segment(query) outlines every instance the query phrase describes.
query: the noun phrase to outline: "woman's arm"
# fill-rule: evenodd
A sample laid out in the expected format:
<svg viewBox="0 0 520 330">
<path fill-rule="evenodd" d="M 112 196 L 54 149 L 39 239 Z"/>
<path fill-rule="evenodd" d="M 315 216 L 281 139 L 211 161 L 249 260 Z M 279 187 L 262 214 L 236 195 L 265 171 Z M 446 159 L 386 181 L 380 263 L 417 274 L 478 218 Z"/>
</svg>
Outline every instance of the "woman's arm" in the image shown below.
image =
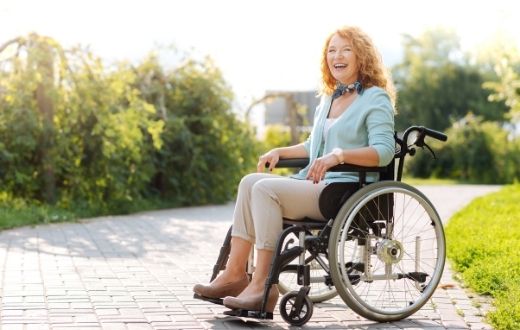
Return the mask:
<svg viewBox="0 0 520 330">
<path fill-rule="evenodd" d="M 309 157 L 309 156 L 306 150 L 303 145 L 303 143 L 302 143 L 295 145 L 286 147 L 276 148 L 273 150 L 277 150 L 279 154 L 281 159 L 290 158 L 302 158 Z"/>
<path fill-rule="evenodd" d="M 385 166 L 393 159 L 395 151 L 395 142 L 393 134 L 394 124 L 393 109 L 388 95 L 384 92 L 377 94 L 371 102 L 371 107 L 366 118 L 365 122 L 368 134 L 368 146 L 354 149 L 342 149 L 336 148 L 331 152 L 315 160 L 309 169 L 307 178 L 317 183 L 324 178 L 326 171 L 331 167 L 344 162 L 351 164 L 369 167 L 376 166 Z"/>
<path fill-rule="evenodd" d="M 330 153 L 316 159 L 310 167 L 306 178 L 316 183 L 323 180 L 328 169 L 339 164 L 346 162 L 351 164 L 369 167 L 375 166 L 379 166 L 379 156 L 376 150 L 372 147 L 361 147 L 363 148 L 349 149 L 344 149 L 336 148 Z"/>
<path fill-rule="evenodd" d="M 309 157 L 309 155 L 303 144 L 304 143 L 299 144 L 287 147 L 275 148 L 264 154 L 260 156 L 259 161 L 257 165 L 257 172 L 263 172 L 265 167 L 266 163 L 269 163 L 269 172 L 275 167 L 281 157 L 282 159 L 289 158 L 302 158 Z"/>
<path fill-rule="evenodd" d="M 375 167 L 379 166 L 379 155 L 374 147 L 370 147 L 365 147 L 353 149 L 335 149 L 339 151 L 339 153 L 333 152 L 340 163 L 347 162 L 347 163 L 357 165 L 369 167 Z"/>
<path fill-rule="evenodd" d="M 391 102 L 386 92 L 381 91 L 375 95 L 371 101 L 370 107 L 365 122 L 368 134 L 368 146 L 354 149 L 349 149 L 337 150 L 336 157 L 342 161 L 351 164 L 370 167 L 375 166 L 385 166 L 392 161 L 395 153 L 394 124 L 394 111 L 392 107 Z"/>
</svg>

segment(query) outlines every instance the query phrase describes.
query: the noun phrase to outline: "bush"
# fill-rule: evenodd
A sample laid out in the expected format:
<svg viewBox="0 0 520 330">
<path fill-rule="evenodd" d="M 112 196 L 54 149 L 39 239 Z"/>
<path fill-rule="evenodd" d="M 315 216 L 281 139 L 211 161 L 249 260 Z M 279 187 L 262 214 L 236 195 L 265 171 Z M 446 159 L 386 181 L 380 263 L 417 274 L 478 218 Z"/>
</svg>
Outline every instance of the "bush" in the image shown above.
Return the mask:
<svg viewBox="0 0 520 330">
<path fill-rule="evenodd" d="M 446 229 L 448 248 L 448 257 L 453 261 L 455 270 L 461 272 L 465 282 L 478 293 L 490 295 L 494 298 L 495 310 L 488 315 L 490 322 L 498 329 L 520 329 L 520 309 L 518 305 L 520 294 L 520 208 L 518 202 L 520 198 L 520 185 L 516 184 L 505 188 L 499 192 L 477 199 L 450 219 Z"/>
<path fill-rule="evenodd" d="M 155 58 L 151 57 L 137 69 L 143 78 L 152 75 L 161 77 L 162 83 L 156 84 L 150 83 L 139 86 L 143 94 L 147 97 L 148 102 L 164 108 L 165 127 L 162 135 L 163 147 L 155 152 L 153 159 L 156 170 L 151 187 L 153 191 L 159 192 L 162 198 L 173 199 L 184 205 L 197 205 L 209 203 L 221 203 L 229 200 L 233 197 L 240 178 L 246 173 L 254 169 L 259 148 L 251 128 L 238 120 L 236 116 L 231 110 L 233 95 L 218 70 L 211 61 L 199 62 L 189 60 L 171 72 L 163 71 Z"/>
<path fill-rule="evenodd" d="M 278 124 L 270 125 L 266 126 L 264 141 L 264 147 L 263 145 L 264 153 L 274 148 L 281 147 L 289 146 L 291 139 L 289 128 L 290 127 Z"/>
<path fill-rule="evenodd" d="M 262 146 L 262 152 L 266 152 L 274 148 L 281 147 L 291 146 L 291 138 L 290 129 L 288 126 L 277 124 L 272 125 L 268 125 L 266 128 L 264 140 Z M 273 173 L 286 176 L 292 174 L 298 171 L 298 169 L 281 168 L 283 169 L 275 169 Z M 309 133 L 304 131 L 299 133 L 299 140 L 302 141 L 306 140 Z"/>
<path fill-rule="evenodd" d="M 166 70 L 154 55 L 150 55 L 138 65 L 120 63 L 109 67 L 89 51 L 78 48 L 64 51 L 55 40 L 33 34 L 25 38 L 15 39 L 10 46 L 18 49 L 3 58 L 0 68 L 0 181 L 5 197 L 3 207 L 8 208 L 23 200 L 41 210 L 48 206 L 70 211 L 74 214 L 90 214 L 125 213 L 146 200 L 154 201 L 145 205 L 195 205 L 224 202 L 232 198 L 242 175 L 254 168 L 259 147 L 249 126 L 238 119 L 232 111 L 233 94 L 219 71 L 210 60 L 196 61 L 184 58 L 174 69 Z"/>
<path fill-rule="evenodd" d="M 520 178 L 520 171 L 516 165 L 520 160 L 519 150 L 520 138 L 513 139 L 508 131 L 495 122 L 486 122 L 476 116 L 468 115 L 462 120 L 458 122 L 446 131 L 449 140 L 445 143 L 434 141 L 428 141 L 436 152 L 438 159 L 434 161 L 428 152 L 419 153 L 407 163 L 406 172 L 413 176 L 423 178 L 431 176 L 436 177 L 453 179 L 464 182 L 477 183 L 511 183 Z"/>
</svg>

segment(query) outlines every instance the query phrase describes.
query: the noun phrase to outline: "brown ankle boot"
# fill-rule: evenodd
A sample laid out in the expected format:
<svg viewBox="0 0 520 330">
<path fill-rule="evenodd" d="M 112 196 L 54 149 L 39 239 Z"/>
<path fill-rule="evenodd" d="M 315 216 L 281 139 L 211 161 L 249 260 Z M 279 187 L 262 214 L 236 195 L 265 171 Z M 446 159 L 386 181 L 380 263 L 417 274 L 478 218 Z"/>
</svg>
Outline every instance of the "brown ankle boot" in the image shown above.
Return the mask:
<svg viewBox="0 0 520 330">
<path fill-rule="evenodd" d="M 239 309 L 255 311 L 259 311 L 261 308 L 263 297 L 263 293 L 257 296 L 240 298 L 229 296 L 224 298 L 223 302 L 225 306 L 231 309 Z M 266 305 L 265 312 L 272 313 L 276 305 L 279 295 L 279 291 L 276 285 L 272 285 L 269 293 Z"/>
<path fill-rule="evenodd" d="M 201 296 L 209 298 L 222 298 L 228 296 L 232 296 L 234 297 L 238 295 L 246 288 L 249 283 L 249 279 L 248 275 L 244 272 L 244 277 L 237 281 L 218 286 L 215 286 L 211 284 L 207 285 L 200 284 L 196 284 L 193 289 L 195 293 Z"/>
</svg>

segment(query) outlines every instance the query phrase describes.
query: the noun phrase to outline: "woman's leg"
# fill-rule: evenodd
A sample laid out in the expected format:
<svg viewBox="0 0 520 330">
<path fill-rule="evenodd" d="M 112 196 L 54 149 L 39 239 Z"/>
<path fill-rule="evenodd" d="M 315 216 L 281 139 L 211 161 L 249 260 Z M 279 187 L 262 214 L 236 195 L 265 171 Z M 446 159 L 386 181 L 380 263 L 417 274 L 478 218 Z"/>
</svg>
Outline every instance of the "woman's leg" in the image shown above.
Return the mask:
<svg viewBox="0 0 520 330">
<path fill-rule="evenodd" d="M 251 294 L 259 293 L 263 293 L 265 286 L 265 282 L 269 274 L 274 251 L 265 249 L 257 249 L 257 252 L 255 270 L 252 280 L 246 290 L 241 295 L 247 296 Z"/>
<path fill-rule="evenodd" d="M 222 298 L 226 296 L 237 296 L 249 283 L 249 279 L 245 271 L 245 267 L 252 244 L 249 242 L 240 238 L 232 237 L 231 242 L 231 247 L 229 256 L 225 270 L 208 285 L 202 284 L 196 284 L 193 289 L 196 294 L 208 298 Z"/>
<path fill-rule="evenodd" d="M 246 288 L 237 296 L 229 296 L 225 297 L 223 302 L 226 307 L 233 309 L 260 310 L 263 300 L 263 296 L 265 288 L 265 283 L 269 273 L 274 251 L 265 249 L 257 249 L 257 259 L 255 271 L 252 280 Z M 265 309 L 266 312 L 272 313 L 278 299 L 279 293 L 277 286 L 273 285 L 270 289 Z"/>
<path fill-rule="evenodd" d="M 235 295 L 239 293 L 248 283 L 245 272 L 247 263 L 252 245 L 255 239 L 254 232 L 254 226 L 251 213 L 251 191 L 254 184 L 264 178 L 268 178 L 281 177 L 269 174 L 254 173 L 246 176 L 242 179 L 239 185 L 237 200 L 235 208 L 232 233 L 230 254 L 224 271 L 219 274 L 209 285 L 197 284 L 193 290 L 200 295 L 212 298 L 217 298 L 224 297 L 223 293 L 230 292 L 237 292 Z"/>
<path fill-rule="evenodd" d="M 255 183 L 252 189 L 252 215 L 254 222 L 256 237 L 257 259 L 255 272 L 251 283 L 236 297 L 226 297 L 224 301 L 225 305 L 231 308 L 259 309 L 265 287 L 265 283 L 269 273 L 275 246 L 282 229 L 283 217 L 297 220 L 306 217 L 310 217 L 316 219 L 325 220 L 319 209 L 319 195 L 325 187 L 324 183 L 315 184 L 307 180 L 298 180 L 286 178 L 280 179 L 265 178 Z M 267 311 L 272 311 L 278 296 L 278 291 L 276 287 L 271 289 L 269 296 Z"/>
<path fill-rule="evenodd" d="M 300 180 L 288 178 L 276 179 L 266 178 L 255 183 L 252 189 L 252 215 L 254 222 L 256 240 L 255 243 L 257 249 L 263 249 L 274 250 L 279 236 L 282 230 L 283 218 L 296 220 L 300 220 L 306 217 L 319 220 L 325 220 L 319 208 L 319 197 L 321 193 L 326 186 L 323 181 L 317 184 L 307 180 Z"/>
<path fill-rule="evenodd" d="M 234 212 L 230 255 L 224 271 L 220 276 L 215 279 L 215 284 L 230 282 L 240 279 L 244 275 L 250 251 L 252 244 L 255 240 L 255 234 L 254 223 L 252 213 L 252 191 L 255 184 L 261 180 L 268 178 L 274 180 L 278 180 L 284 177 L 270 174 L 258 173 L 253 173 L 243 177 L 239 185 L 236 204 Z"/>
<path fill-rule="evenodd" d="M 263 173 L 252 173 L 243 177 L 239 184 L 236 203 L 233 218 L 232 237 L 238 237 L 250 242 L 255 243 L 255 227 L 253 217 L 253 209 L 254 205 L 253 194 L 253 188 L 257 182 L 267 178 L 274 180 L 284 179 L 284 177 L 276 175 Z"/>
</svg>

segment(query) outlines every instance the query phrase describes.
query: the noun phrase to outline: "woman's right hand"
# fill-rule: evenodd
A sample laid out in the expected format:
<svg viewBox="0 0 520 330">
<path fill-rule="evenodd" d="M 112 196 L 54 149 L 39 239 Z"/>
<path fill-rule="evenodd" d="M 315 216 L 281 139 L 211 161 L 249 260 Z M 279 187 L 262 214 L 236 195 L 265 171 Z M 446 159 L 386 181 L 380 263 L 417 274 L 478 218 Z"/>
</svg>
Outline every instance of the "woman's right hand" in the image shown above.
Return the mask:
<svg viewBox="0 0 520 330">
<path fill-rule="evenodd" d="M 280 158 L 280 154 L 279 150 L 275 148 L 266 153 L 259 157 L 259 160 L 257 166 L 257 172 L 263 172 L 267 163 L 269 163 L 269 171 L 271 171 L 275 167 L 278 162 Z"/>
</svg>

